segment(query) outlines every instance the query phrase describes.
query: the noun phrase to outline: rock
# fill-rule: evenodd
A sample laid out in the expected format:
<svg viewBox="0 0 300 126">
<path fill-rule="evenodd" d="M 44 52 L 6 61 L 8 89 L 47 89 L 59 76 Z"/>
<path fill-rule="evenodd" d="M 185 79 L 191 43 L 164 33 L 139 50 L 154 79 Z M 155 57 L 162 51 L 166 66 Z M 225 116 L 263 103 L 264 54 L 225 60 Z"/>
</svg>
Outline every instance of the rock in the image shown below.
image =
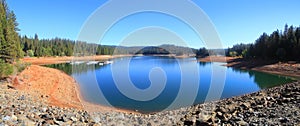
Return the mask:
<svg viewBox="0 0 300 126">
<path fill-rule="evenodd" d="M 282 102 L 285 103 L 287 103 L 291 101 L 291 98 L 283 98 Z"/>
<path fill-rule="evenodd" d="M 217 112 L 217 116 L 222 117 L 223 114 L 221 112 Z"/>
<path fill-rule="evenodd" d="M 244 103 L 243 104 L 242 102 L 241 107 L 247 108 L 247 109 L 251 107 L 251 104 L 247 102 Z"/>
<path fill-rule="evenodd" d="M 54 123 L 57 125 L 64 125 L 64 122 L 60 121 L 55 121 L 54 119 Z"/>
<path fill-rule="evenodd" d="M 225 113 L 229 112 L 224 108 L 222 106 L 219 110 L 221 111 L 219 112 Z M 227 107 L 229 110 L 234 108 L 234 106 L 230 105 L 227 106 Z"/>
<path fill-rule="evenodd" d="M 249 124 L 243 120 L 236 122 L 241 126 L 248 126 Z"/>
<path fill-rule="evenodd" d="M 16 100 L 25 100 L 25 97 L 26 96 L 22 95 Z"/>
<path fill-rule="evenodd" d="M 47 112 L 46 114 L 42 114 L 39 116 L 43 119 L 48 120 L 52 119 L 52 118 Z"/>
<path fill-rule="evenodd" d="M 7 121 L 11 120 L 11 117 L 10 116 L 6 116 L 2 118 L 3 121 Z"/>
<path fill-rule="evenodd" d="M 43 111 L 45 113 L 48 109 L 49 108 L 43 107 L 42 109 L 42 113 Z"/>
<path fill-rule="evenodd" d="M 95 123 L 99 123 L 100 122 L 100 118 L 98 117 L 94 117 L 93 119 Z"/>
<path fill-rule="evenodd" d="M 30 120 L 24 120 L 23 125 L 26 126 L 35 126 L 35 122 L 34 122 Z"/>
<path fill-rule="evenodd" d="M 7 85 L 7 88 L 10 89 L 14 89 L 15 91 L 15 87 L 11 85 Z"/>
<path fill-rule="evenodd" d="M 212 116 L 210 115 L 200 114 L 199 116 L 199 120 L 202 122 L 206 122 L 210 119 L 211 119 Z"/>
<path fill-rule="evenodd" d="M 193 123 L 196 123 L 196 119 L 197 121 L 196 117 L 192 117 L 191 120 Z"/>
<path fill-rule="evenodd" d="M 13 121 L 17 121 L 18 120 L 17 116 L 13 115 L 11 117 L 12 122 Z"/>
<path fill-rule="evenodd" d="M 70 119 L 75 122 L 77 122 L 79 120 L 75 117 L 73 115 Z"/>
<path fill-rule="evenodd" d="M 285 123 L 289 122 L 289 119 L 287 118 L 281 118 L 283 117 L 279 118 L 279 120 L 281 123 Z"/>
<path fill-rule="evenodd" d="M 193 122 L 191 121 L 184 121 L 184 125 L 193 125 Z"/>
</svg>

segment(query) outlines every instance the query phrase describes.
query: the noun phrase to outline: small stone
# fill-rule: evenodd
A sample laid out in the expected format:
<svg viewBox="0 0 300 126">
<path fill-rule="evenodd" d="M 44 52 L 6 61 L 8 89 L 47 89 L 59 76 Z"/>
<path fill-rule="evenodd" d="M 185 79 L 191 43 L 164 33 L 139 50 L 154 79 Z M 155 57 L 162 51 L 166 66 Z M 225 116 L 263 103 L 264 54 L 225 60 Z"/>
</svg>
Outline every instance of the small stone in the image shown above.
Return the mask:
<svg viewBox="0 0 300 126">
<path fill-rule="evenodd" d="M 25 96 L 23 95 L 19 97 L 18 100 L 25 100 Z"/>
<path fill-rule="evenodd" d="M 54 120 L 54 123 L 57 125 L 63 125 L 65 124 L 61 121 L 58 121 Z"/>
<path fill-rule="evenodd" d="M 245 126 L 250 125 L 248 123 L 243 120 L 236 122 L 241 126 Z"/>
<path fill-rule="evenodd" d="M 77 122 L 79 120 L 75 117 L 73 115 L 70 119 L 75 122 Z"/>
<path fill-rule="evenodd" d="M 17 116 L 13 115 L 11 117 L 12 122 L 13 121 L 17 121 L 18 120 Z"/>
<path fill-rule="evenodd" d="M 283 103 L 287 103 L 291 101 L 291 98 L 283 98 L 283 102 L 282 100 Z"/>
<path fill-rule="evenodd" d="M 250 108 L 251 104 L 247 102 L 246 103 L 242 103 L 241 106 L 245 108 Z"/>
<path fill-rule="evenodd" d="M 42 114 L 40 117 L 47 120 L 53 118 L 48 114 Z"/>
<path fill-rule="evenodd" d="M 11 120 L 11 117 L 10 116 L 6 116 L 2 118 L 3 121 L 7 121 Z"/>
<path fill-rule="evenodd" d="M 223 114 L 221 112 L 217 112 L 217 116 L 221 117 Z"/>
<path fill-rule="evenodd" d="M 28 126 L 35 126 L 35 123 L 33 121 L 29 120 L 25 120 L 23 124 L 25 126 L 25 125 Z"/>
<path fill-rule="evenodd" d="M 281 123 L 285 123 L 289 122 L 289 119 L 280 117 L 279 120 Z"/>
<path fill-rule="evenodd" d="M 68 122 L 69 120 L 67 117 L 63 116 L 62 117 L 62 121 L 64 122 Z"/>
<path fill-rule="evenodd" d="M 208 115 L 203 114 L 199 115 L 200 120 L 203 122 L 209 121 L 208 120 L 212 117 L 209 115 Z"/>
<path fill-rule="evenodd" d="M 23 115 L 24 113 L 24 111 L 19 111 L 19 114 Z"/>
<path fill-rule="evenodd" d="M 45 124 L 52 126 L 55 124 L 53 120 L 47 120 L 46 119 Z"/>
<path fill-rule="evenodd" d="M 45 106 L 43 109 L 42 107 L 42 112 L 46 112 L 48 110 Z"/>
<path fill-rule="evenodd" d="M 192 117 L 191 120 L 194 124 L 195 123 L 197 119 L 195 118 L 197 117 Z"/>
<path fill-rule="evenodd" d="M 94 119 L 93 117 L 93 121 L 96 123 L 99 123 L 100 122 L 100 118 L 99 117 L 95 117 Z"/>
</svg>

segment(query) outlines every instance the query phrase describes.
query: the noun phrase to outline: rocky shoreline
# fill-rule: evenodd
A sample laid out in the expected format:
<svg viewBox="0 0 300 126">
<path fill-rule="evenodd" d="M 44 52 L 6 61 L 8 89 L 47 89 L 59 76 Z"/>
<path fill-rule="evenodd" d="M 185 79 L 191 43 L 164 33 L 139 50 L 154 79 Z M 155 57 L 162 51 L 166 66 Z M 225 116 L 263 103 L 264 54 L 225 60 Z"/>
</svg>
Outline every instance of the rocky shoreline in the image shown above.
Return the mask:
<svg viewBox="0 0 300 126">
<path fill-rule="evenodd" d="M 181 119 L 180 124 L 183 125 L 198 125 L 202 124 L 211 125 L 248 125 L 252 126 L 269 125 L 300 125 L 300 82 L 296 82 L 268 89 L 262 90 L 258 92 L 241 96 L 203 104 L 193 106 L 191 111 Z M 203 111 L 205 110 L 206 106 L 214 106 L 210 109 L 209 114 L 203 115 Z"/>
<path fill-rule="evenodd" d="M 296 82 L 264 90 L 254 93 L 242 96 L 192 106 L 176 110 L 160 112 L 155 114 L 150 114 L 146 115 L 134 113 L 110 112 L 98 112 L 90 113 L 84 110 L 51 106 L 35 97 L 20 91 L 11 88 L 7 82 L 1 82 L 0 87 L 0 126 L 13 125 L 26 125 L 30 126 L 37 125 L 145 125 L 149 126 L 158 125 L 300 125 L 300 82 Z"/>
</svg>

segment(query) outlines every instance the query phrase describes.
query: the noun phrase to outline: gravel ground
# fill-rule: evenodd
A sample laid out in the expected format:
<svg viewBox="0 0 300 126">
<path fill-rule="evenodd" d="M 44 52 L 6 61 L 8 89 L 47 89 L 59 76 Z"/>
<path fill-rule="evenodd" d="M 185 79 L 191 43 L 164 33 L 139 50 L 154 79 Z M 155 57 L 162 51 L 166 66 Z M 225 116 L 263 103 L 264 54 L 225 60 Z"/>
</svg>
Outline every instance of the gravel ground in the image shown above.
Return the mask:
<svg viewBox="0 0 300 126">
<path fill-rule="evenodd" d="M 300 85 L 298 81 L 293 83 L 284 85 L 277 87 L 264 90 L 254 93 L 238 97 L 231 98 L 209 103 L 197 105 L 193 106 L 191 110 L 183 117 L 179 123 L 181 125 L 198 125 L 202 124 L 211 125 L 248 125 L 252 126 L 269 125 L 300 125 Z M 213 106 L 206 114 L 204 113 L 206 106 Z"/>
<path fill-rule="evenodd" d="M 53 106 L 49 106 L 43 101 L 36 99 L 40 99 L 14 89 L 9 88 L 7 82 L 0 82 L 0 126 L 21 125 L 31 126 L 40 125 L 96 125 L 132 125 L 136 126 L 143 125 L 147 126 L 166 125 L 300 125 L 300 86 L 299 82 L 296 82 L 246 95 L 203 104 L 196 105 L 176 110 L 168 111 L 145 115 L 141 114 L 115 112 L 97 113 L 92 113 L 82 110 L 67 108 L 61 108 Z"/>
</svg>

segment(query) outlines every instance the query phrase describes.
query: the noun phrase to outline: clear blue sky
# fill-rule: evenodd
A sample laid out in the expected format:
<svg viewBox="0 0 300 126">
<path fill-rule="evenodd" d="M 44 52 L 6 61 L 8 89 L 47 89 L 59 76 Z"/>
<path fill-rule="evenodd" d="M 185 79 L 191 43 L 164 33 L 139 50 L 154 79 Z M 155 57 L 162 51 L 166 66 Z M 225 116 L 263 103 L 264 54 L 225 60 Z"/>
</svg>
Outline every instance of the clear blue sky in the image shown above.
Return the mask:
<svg viewBox="0 0 300 126">
<path fill-rule="evenodd" d="M 287 22 L 288 25 L 300 26 L 300 7 L 299 9 L 300 1 L 298 0 L 193 0 L 207 15 L 211 20 L 218 32 L 222 42 L 225 47 L 231 46 L 237 43 L 252 43 L 264 32 L 268 33 L 268 34 L 277 29 L 281 30 Z M 39 36 L 39 38 L 53 38 L 57 37 L 75 40 L 82 26 L 91 14 L 99 7 L 108 1 L 100 0 L 17 0 L 7 0 L 10 9 L 14 11 L 17 16 L 21 35 L 33 36 L 36 32 Z M 187 30 L 179 30 L 185 25 L 182 25 L 172 17 L 159 15 L 154 13 L 142 13 L 131 16 L 128 18 L 115 25 L 104 40 L 104 44 L 116 44 L 117 38 L 121 38 L 122 34 L 133 30 L 143 26 L 157 26 L 166 27 L 190 39 L 186 41 L 197 41 L 195 36 Z M 135 26 L 129 27 L 127 22 L 131 22 L 135 20 Z M 171 26 L 167 26 L 170 24 L 170 20 L 178 24 Z M 200 45 L 195 44 L 191 44 L 192 47 L 197 47 Z"/>
</svg>

